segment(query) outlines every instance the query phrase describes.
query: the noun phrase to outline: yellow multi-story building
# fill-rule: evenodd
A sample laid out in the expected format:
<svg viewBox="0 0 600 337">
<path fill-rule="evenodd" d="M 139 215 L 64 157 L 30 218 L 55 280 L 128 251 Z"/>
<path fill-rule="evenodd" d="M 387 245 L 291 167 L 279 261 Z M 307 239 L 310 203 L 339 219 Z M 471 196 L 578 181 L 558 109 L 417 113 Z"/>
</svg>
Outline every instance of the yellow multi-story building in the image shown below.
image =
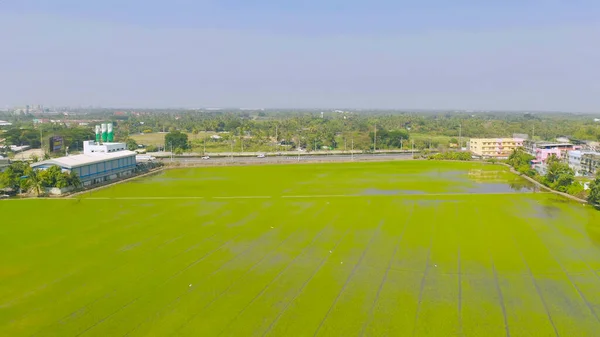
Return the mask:
<svg viewBox="0 0 600 337">
<path fill-rule="evenodd" d="M 469 150 L 475 155 L 484 157 L 507 158 L 516 148 L 523 147 L 524 140 L 520 138 L 472 138 L 469 142 Z"/>
</svg>

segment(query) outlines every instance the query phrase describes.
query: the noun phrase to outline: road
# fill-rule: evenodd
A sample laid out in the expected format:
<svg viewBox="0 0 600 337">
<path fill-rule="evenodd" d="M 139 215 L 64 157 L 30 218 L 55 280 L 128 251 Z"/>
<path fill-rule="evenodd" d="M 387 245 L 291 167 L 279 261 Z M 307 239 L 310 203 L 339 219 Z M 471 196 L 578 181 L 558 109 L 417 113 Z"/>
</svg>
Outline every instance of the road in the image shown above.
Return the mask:
<svg viewBox="0 0 600 337">
<path fill-rule="evenodd" d="M 230 162 L 235 163 L 254 163 L 267 162 L 271 163 L 296 162 L 318 162 L 353 161 L 352 155 L 303 155 L 299 156 L 283 155 L 281 156 L 268 156 L 264 158 L 250 157 L 212 157 L 207 160 L 196 158 L 174 157 L 172 161 L 184 164 L 186 163 L 193 164 L 197 163 L 199 164 L 204 163 L 208 164 L 213 163 L 226 163 Z M 400 154 L 354 154 L 354 161 L 382 160 L 386 159 L 393 160 L 407 160 L 412 159 L 412 155 L 409 153 L 404 153 Z M 166 163 L 171 162 L 171 158 L 159 158 Z"/>
</svg>

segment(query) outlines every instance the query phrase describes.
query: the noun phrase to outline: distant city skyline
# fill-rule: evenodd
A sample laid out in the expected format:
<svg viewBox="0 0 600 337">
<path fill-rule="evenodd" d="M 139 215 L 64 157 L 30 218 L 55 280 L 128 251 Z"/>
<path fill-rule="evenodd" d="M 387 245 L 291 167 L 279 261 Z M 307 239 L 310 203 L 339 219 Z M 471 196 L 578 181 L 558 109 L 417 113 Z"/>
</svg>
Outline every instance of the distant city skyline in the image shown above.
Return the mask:
<svg viewBox="0 0 600 337">
<path fill-rule="evenodd" d="M 0 54 L 0 107 L 33 104 L 48 106 L 97 106 L 127 108 L 178 108 L 213 107 L 400 109 L 451 110 L 600 112 L 600 66 L 600 48 L 595 42 L 600 35 L 600 3 L 584 0 L 577 3 L 507 2 L 484 3 L 466 0 L 447 2 L 441 0 L 407 1 L 376 0 L 367 2 L 354 0 L 304 1 L 300 4 L 261 0 L 250 3 L 238 0 L 216 1 L 175 0 L 168 2 L 134 0 L 91 2 L 68 0 L 44 1 L 40 0 L 16 1 L 0 1 L 0 38 L 4 52 Z"/>
</svg>

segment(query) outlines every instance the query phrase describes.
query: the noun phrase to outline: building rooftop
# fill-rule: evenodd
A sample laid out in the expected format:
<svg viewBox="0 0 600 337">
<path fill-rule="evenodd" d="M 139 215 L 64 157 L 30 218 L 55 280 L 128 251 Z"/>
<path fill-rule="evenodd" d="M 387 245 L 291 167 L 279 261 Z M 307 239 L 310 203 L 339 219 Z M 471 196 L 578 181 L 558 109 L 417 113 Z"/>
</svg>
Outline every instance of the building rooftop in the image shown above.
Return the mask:
<svg viewBox="0 0 600 337">
<path fill-rule="evenodd" d="M 542 142 L 544 143 L 538 143 L 535 145 L 539 148 L 558 147 L 570 147 L 574 145 L 575 144 L 565 143 L 548 143 Z"/>
<path fill-rule="evenodd" d="M 523 138 L 513 137 L 489 137 L 485 138 L 469 138 L 474 141 L 487 140 L 498 140 L 517 141 L 521 141 L 525 140 Z"/>
<path fill-rule="evenodd" d="M 87 154 L 82 154 L 55 158 L 35 163 L 31 165 L 33 168 L 42 166 L 55 165 L 60 166 L 64 168 L 70 169 L 86 165 L 103 162 L 109 160 L 118 159 L 130 156 L 134 156 L 137 154 L 135 152 L 127 150 L 115 152 L 109 153 L 103 153 L 99 152 Z"/>
</svg>

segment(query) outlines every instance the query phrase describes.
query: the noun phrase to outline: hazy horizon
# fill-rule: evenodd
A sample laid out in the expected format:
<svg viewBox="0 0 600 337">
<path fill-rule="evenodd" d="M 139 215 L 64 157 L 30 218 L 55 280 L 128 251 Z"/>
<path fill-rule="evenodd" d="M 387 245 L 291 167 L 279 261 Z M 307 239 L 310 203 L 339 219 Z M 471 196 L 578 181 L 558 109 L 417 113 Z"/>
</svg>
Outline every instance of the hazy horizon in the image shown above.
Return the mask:
<svg viewBox="0 0 600 337">
<path fill-rule="evenodd" d="M 600 36 L 600 3 L 583 0 L 576 5 L 509 2 L 487 4 L 464 0 L 449 3 L 438 0 L 414 2 L 376 0 L 368 2 L 332 0 L 325 3 L 313 0 L 289 4 L 266 0 L 249 3 L 237 0 L 215 1 L 176 0 L 168 2 L 132 0 L 87 3 L 73 0 L 30 1 L 0 0 L 0 38 L 4 52 L 0 54 L 0 107 L 39 104 L 59 106 L 149 107 L 224 107 L 326 109 L 355 109 L 521 111 L 557 111 L 591 113 L 600 112 L 600 66 L 600 48 L 595 42 Z"/>
</svg>

